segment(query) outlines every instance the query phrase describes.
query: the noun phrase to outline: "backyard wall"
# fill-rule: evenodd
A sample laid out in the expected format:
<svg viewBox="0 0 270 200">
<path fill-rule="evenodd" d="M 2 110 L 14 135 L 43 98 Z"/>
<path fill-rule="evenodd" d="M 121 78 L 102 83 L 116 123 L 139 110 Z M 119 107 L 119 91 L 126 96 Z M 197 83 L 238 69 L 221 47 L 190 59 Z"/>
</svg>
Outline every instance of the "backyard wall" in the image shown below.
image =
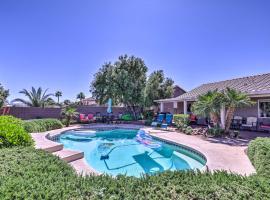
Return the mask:
<svg viewBox="0 0 270 200">
<path fill-rule="evenodd" d="M 20 118 L 24 120 L 32 119 L 45 118 L 60 118 L 61 110 L 61 108 L 48 108 L 30 107 L 5 107 L 0 110 L 0 114 L 3 115 L 4 112 L 6 116 L 7 115 L 11 115 L 15 117 Z"/>
<path fill-rule="evenodd" d="M 77 112 L 84 114 L 88 114 L 93 113 L 91 114 L 101 113 L 101 115 L 103 115 L 107 114 L 107 107 L 105 106 L 86 106 L 82 105 L 77 107 Z M 112 107 L 112 110 L 113 114 L 117 115 L 117 114 L 121 113 L 125 113 L 126 111 L 127 110 L 123 107 Z"/>
<path fill-rule="evenodd" d="M 4 115 L 3 114 L 5 110 L 5 115 L 11 115 L 15 117 L 20 118 L 24 120 L 32 119 L 47 118 L 60 118 L 61 114 L 61 108 L 48 108 L 28 107 L 8 107 L 0 109 L 0 115 Z M 101 113 L 101 115 L 105 115 L 107 112 L 107 107 L 105 106 L 84 106 L 82 105 L 77 107 L 77 112 L 85 114 L 88 114 L 93 113 L 91 114 Z M 124 107 L 112 107 L 113 114 L 117 115 L 117 114 L 121 113 L 125 113 L 125 111 L 126 111 Z"/>
</svg>

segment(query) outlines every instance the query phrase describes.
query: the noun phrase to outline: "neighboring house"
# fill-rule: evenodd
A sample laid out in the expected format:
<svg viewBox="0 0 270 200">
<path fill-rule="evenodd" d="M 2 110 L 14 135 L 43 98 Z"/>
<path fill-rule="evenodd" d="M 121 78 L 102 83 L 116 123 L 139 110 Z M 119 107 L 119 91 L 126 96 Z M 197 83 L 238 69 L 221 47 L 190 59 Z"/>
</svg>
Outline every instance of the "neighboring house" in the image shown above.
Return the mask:
<svg viewBox="0 0 270 200">
<path fill-rule="evenodd" d="M 174 102 L 172 101 L 167 101 L 169 102 L 165 101 L 168 99 L 162 99 L 164 100 L 162 112 L 177 113 L 181 112 L 180 111 L 176 106 Z M 184 89 L 177 85 L 175 85 L 173 89 L 173 93 L 172 98 L 175 98 L 187 92 Z M 160 109 L 159 107 L 159 111 L 161 111 Z M 155 101 L 158 102 L 160 101 Z"/>
<path fill-rule="evenodd" d="M 222 91 L 228 87 L 235 89 L 239 91 L 247 93 L 247 94 L 256 104 L 250 107 L 242 108 L 236 110 L 235 115 L 246 117 L 251 117 L 266 118 L 270 119 L 270 73 L 265 74 L 227 80 L 213 83 L 204 84 L 188 92 L 173 98 L 167 99 L 156 100 L 160 106 L 160 111 L 166 111 L 166 104 L 173 104 L 176 111 L 176 113 L 182 113 L 186 114 L 191 112 L 190 108 L 193 102 L 196 101 L 198 96 L 214 90 Z"/>
<path fill-rule="evenodd" d="M 86 105 L 97 106 L 98 104 L 96 100 L 97 99 L 95 99 L 91 97 L 87 98 L 86 98 L 80 101 L 81 103 L 81 105 Z"/>
</svg>

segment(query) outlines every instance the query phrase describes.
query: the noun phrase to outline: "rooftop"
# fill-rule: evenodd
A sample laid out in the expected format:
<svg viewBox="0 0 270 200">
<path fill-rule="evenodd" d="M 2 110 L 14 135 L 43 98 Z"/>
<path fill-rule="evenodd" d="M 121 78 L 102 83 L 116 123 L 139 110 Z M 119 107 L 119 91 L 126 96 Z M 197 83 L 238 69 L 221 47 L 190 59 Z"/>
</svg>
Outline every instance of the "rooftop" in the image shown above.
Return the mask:
<svg viewBox="0 0 270 200">
<path fill-rule="evenodd" d="M 245 77 L 222 81 L 204 84 L 203 84 L 184 94 L 174 98 L 167 99 L 157 100 L 157 102 L 162 101 L 168 101 L 195 100 L 198 96 L 214 90 L 222 91 L 227 88 L 227 87 L 232 88 L 245 93 L 252 97 L 259 96 L 270 96 L 270 73 L 266 73 L 266 74 L 257 75 Z"/>
</svg>

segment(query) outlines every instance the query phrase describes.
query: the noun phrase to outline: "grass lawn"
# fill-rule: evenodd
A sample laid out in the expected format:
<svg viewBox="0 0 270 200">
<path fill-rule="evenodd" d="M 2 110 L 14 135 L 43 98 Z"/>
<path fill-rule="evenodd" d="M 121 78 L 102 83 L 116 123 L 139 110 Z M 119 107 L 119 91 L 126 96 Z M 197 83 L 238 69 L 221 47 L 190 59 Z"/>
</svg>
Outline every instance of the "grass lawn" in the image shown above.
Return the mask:
<svg viewBox="0 0 270 200">
<path fill-rule="evenodd" d="M 256 175 L 248 177 L 245 177 L 229 174 L 225 172 L 217 172 L 213 174 L 208 173 L 180 172 L 167 172 L 153 176 L 146 176 L 140 179 L 132 177 L 121 176 L 114 178 L 107 176 L 96 176 L 83 177 L 77 176 L 72 168 L 67 164 L 56 157 L 46 152 L 29 147 L 15 147 L 13 148 L 4 148 L 0 150 L 0 195 L 1 199 L 95 199 L 189 199 L 270 199 L 270 182 L 267 176 Z M 252 156 L 256 157 L 254 150 Z"/>
</svg>

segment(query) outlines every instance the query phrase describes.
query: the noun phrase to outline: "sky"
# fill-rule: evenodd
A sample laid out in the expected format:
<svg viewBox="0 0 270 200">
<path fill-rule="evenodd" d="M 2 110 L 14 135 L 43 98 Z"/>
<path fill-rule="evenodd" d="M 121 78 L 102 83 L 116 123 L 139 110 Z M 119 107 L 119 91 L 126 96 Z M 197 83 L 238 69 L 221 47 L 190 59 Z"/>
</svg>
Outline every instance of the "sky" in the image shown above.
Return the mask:
<svg viewBox="0 0 270 200">
<path fill-rule="evenodd" d="M 53 93 L 60 89 L 63 93 L 62 99 L 75 99 L 77 94 L 81 91 L 90 96 L 89 89 L 93 76 L 105 62 L 114 62 L 119 55 L 126 54 L 141 57 L 149 68 L 148 74 L 155 70 L 163 69 L 166 76 L 170 77 L 181 87 L 188 91 L 200 84 L 239 77 L 266 73 L 270 73 L 270 0 L 264 0 L 126 0 L 0 0 L 0 83 L 10 90 L 9 100 L 22 96 L 18 92 L 24 88 L 28 89 L 32 86 L 36 87 L 49 88 L 49 92 Z"/>
</svg>

